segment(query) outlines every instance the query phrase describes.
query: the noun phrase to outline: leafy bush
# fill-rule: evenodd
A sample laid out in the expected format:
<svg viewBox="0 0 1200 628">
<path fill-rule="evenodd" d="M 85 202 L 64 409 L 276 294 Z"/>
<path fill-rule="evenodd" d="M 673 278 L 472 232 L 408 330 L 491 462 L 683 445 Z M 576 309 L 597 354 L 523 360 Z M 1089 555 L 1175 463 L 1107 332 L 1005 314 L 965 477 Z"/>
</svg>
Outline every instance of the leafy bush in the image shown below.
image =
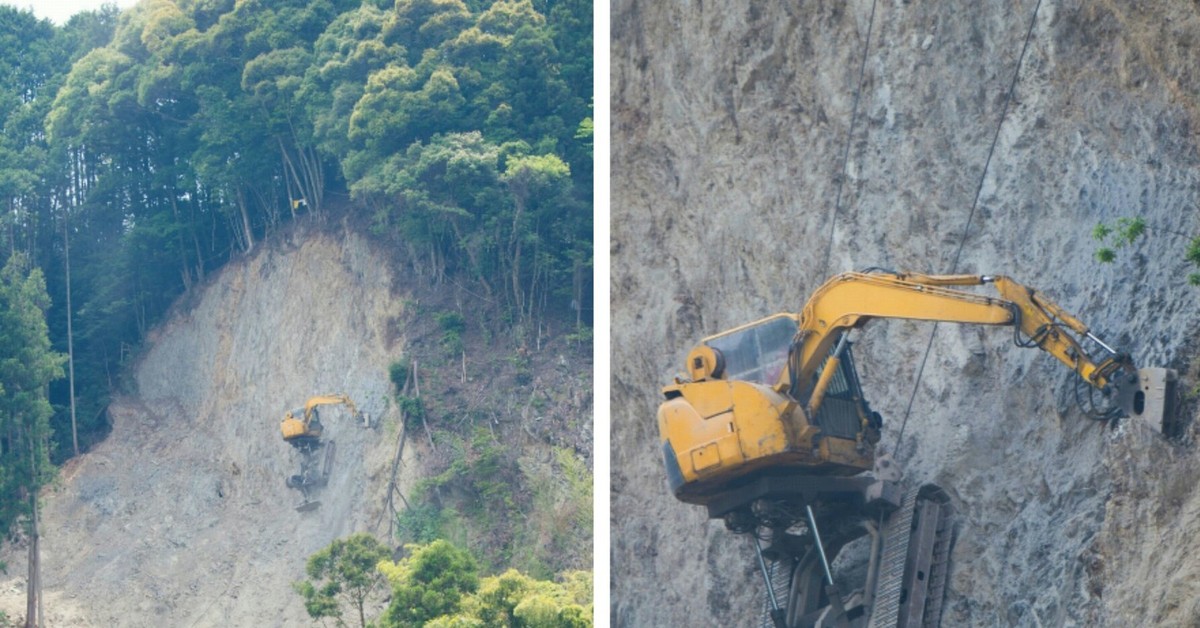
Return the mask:
<svg viewBox="0 0 1200 628">
<path fill-rule="evenodd" d="M 387 578 L 392 587 L 392 600 L 382 619 L 381 625 L 387 627 L 424 626 L 429 620 L 456 612 L 463 596 L 475 591 L 479 585 L 477 562 L 471 554 L 442 539 L 426 545 L 408 545 L 409 556 L 397 562 L 381 561 L 377 567 Z"/>
<path fill-rule="evenodd" d="M 527 352 L 519 351 L 506 358 L 513 370 L 515 383 L 523 386 L 529 384 L 532 380 L 531 360 Z"/>
<path fill-rule="evenodd" d="M 437 533 L 440 538 L 446 538 L 452 526 L 448 525 L 461 512 L 463 519 L 458 528 L 464 536 L 472 539 L 472 548 L 489 567 L 509 565 L 514 554 L 514 537 L 519 521 L 523 520 L 524 502 L 515 489 L 523 484 L 521 472 L 504 445 L 485 428 L 477 428 L 469 439 L 441 430 L 436 433 L 444 466 L 442 471 L 418 481 L 411 508 L 417 510 L 401 525 L 402 540 L 413 541 L 419 539 L 416 535 Z M 448 503 L 456 504 L 458 510 L 448 507 Z"/>
<path fill-rule="evenodd" d="M 421 419 L 425 417 L 425 408 L 421 399 L 417 397 L 411 397 L 404 395 L 397 395 L 397 401 L 400 408 L 406 417 L 416 419 Z"/>
<path fill-rule="evenodd" d="M 408 382 L 409 375 L 411 371 L 411 362 L 406 356 L 398 360 L 391 363 L 388 370 L 389 378 L 397 392 L 403 391 Z"/>
<path fill-rule="evenodd" d="M 459 355 L 463 350 L 462 334 L 466 328 L 465 320 L 462 315 L 456 312 L 448 311 L 435 314 L 434 317 L 442 332 L 441 343 L 450 355 Z"/>
<path fill-rule="evenodd" d="M 446 538 L 447 524 L 452 517 L 452 513 L 430 502 L 422 502 L 411 505 L 397 516 L 397 537 L 403 540 L 418 543 L 429 543 L 435 540 Z"/>
</svg>

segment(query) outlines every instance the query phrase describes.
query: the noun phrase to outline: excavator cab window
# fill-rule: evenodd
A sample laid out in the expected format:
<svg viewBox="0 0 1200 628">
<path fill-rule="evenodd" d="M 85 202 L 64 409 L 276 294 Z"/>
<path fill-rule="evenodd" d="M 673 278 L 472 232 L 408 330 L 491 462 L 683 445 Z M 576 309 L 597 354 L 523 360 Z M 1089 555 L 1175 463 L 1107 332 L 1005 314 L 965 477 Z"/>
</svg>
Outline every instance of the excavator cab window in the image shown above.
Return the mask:
<svg viewBox="0 0 1200 628">
<path fill-rule="evenodd" d="M 719 351 L 723 355 L 725 368 L 725 379 L 744 381 L 774 386 L 786 365 L 789 347 L 798 329 L 798 322 L 790 315 L 777 315 L 704 340 L 704 344 Z"/>
</svg>

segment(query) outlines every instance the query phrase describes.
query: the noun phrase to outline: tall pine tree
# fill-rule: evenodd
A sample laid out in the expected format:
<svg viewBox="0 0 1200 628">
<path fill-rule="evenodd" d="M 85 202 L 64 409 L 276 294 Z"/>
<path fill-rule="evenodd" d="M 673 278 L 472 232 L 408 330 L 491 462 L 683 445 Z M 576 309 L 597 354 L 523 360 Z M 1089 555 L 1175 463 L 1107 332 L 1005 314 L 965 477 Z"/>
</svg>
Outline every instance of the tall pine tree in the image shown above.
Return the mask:
<svg viewBox="0 0 1200 628">
<path fill-rule="evenodd" d="M 41 269 L 30 267 L 28 257 L 15 252 L 0 272 L 0 384 L 3 388 L 0 392 L 0 531 L 8 533 L 17 522 L 25 522 L 29 543 L 28 603 L 26 625 L 40 625 L 40 557 L 37 501 L 39 488 L 49 481 L 53 470 L 49 461 L 50 418 L 53 412 L 48 396 L 49 382 L 63 377 L 63 356 L 51 350 L 45 313 L 50 303 Z"/>
</svg>

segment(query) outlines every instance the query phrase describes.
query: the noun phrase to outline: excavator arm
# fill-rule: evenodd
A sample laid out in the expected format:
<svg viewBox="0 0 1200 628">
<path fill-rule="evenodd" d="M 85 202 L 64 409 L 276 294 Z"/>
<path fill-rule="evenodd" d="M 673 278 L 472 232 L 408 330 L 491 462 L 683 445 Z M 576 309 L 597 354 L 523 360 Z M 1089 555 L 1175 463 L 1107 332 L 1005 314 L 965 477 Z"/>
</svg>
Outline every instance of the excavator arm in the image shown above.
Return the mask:
<svg viewBox="0 0 1200 628">
<path fill-rule="evenodd" d="M 814 293 L 803 310 L 788 373 L 790 389 L 796 399 L 821 399 L 821 382 L 812 383 L 814 373 L 830 360 L 837 360 L 838 352 L 830 352 L 834 342 L 845 332 L 876 318 L 895 318 L 941 322 L 1011 326 L 1016 328 L 1022 346 L 1035 346 L 1050 354 L 1078 374 L 1083 381 L 1102 392 L 1111 393 L 1110 381 L 1117 374 L 1137 374 L 1129 355 L 1116 352 L 1094 335 L 1081 321 L 1035 290 L 1004 276 L 964 275 L 939 276 L 925 275 L 845 273 L 827 282 Z M 999 296 L 994 298 L 948 287 L 993 284 Z M 1106 355 L 1098 356 L 1088 352 L 1081 344 L 1085 339 L 1095 342 Z M 790 378 L 792 371 L 798 375 L 794 380 Z M 808 410 L 815 412 L 820 403 Z"/>
<path fill-rule="evenodd" d="M 315 421 L 317 414 L 317 408 L 324 405 L 339 404 L 346 405 L 351 415 L 356 421 L 361 419 L 361 415 L 352 400 L 346 394 L 317 395 L 308 399 L 302 410 L 298 408 L 287 412 L 281 423 L 281 433 L 285 441 L 296 444 L 306 441 L 314 441 L 318 439 L 323 431 L 319 421 Z"/>
<path fill-rule="evenodd" d="M 881 318 L 1015 327 L 1020 346 L 1035 346 L 1055 357 L 1126 415 L 1166 414 L 1173 375 L 1164 369 L 1141 376 L 1128 356 L 1106 346 L 1080 321 L 1040 293 L 1004 276 L 877 273 L 844 273 L 826 282 L 813 293 L 799 314 L 779 314 L 706 338 L 686 358 L 689 375 L 664 388 L 658 420 L 670 485 L 681 500 L 704 504 L 719 494 L 737 490 L 741 480 L 757 474 L 800 469 L 813 473 L 843 475 L 872 469 L 881 422 L 862 399 L 856 373 L 848 356 L 848 332 Z M 994 286 L 998 295 L 989 297 L 958 288 L 986 284 Z M 1141 416 L 1162 430 L 1164 416 Z M 1092 340 L 1099 348 L 1098 354 L 1089 353 L 1082 344 Z M 839 398 L 837 408 L 829 407 L 830 393 Z M 1160 401 L 1147 404 L 1147 393 Z M 1108 418 L 1118 413 L 1109 408 Z"/>
</svg>

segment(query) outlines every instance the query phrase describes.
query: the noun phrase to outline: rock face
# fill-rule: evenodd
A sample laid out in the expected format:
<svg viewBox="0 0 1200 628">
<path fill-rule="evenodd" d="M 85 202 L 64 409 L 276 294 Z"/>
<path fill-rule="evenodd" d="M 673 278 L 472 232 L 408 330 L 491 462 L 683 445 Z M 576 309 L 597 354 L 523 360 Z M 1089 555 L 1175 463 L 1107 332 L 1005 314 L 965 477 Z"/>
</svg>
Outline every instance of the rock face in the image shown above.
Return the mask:
<svg viewBox="0 0 1200 628">
<path fill-rule="evenodd" d="M 399 437 L 397 416 L 387 408 L 391 389 L 386 367 L 404 351 L 403 295 L 395 296 L 387 261 L 352 231 L 297 234 L 264 246 L 247 260 L 229 264 L 189 303 L 157 330 L 134 371 L 135 389 L 112 403 L 113 432 L 106 441 L 64 470 L 62 486 L 43 501 L 43 582 L 51 625 L 110 626 L 242 626 L 303 625 L 311 622 L 289 583 L 303 578 L 306 557 L 335 539 L 363 529 L 387 535 L 382 503 Z M 281 439 L 277 424 L 286 410 L 303 404 L 312 394 L 346 392 L 377 425 L 369 429 L 354 423 L 342 407 L 322 411 L 325 439 L 336 441 L 337 450 L 329 485 L 316 496 L 323 503 L 315 512 L 295 513 L 301 494 L 285 487 L 285 478 L 299 470 L 299 455 Z M 23 616 L 23 578 L 0 585 L 0 609 Z M 24 557 L 8 556 L 11 576 L 24 576 Z"/>
<path fill-rule="evenodd" d="M 616 0 L 612 7 L 612 624 L 616 625 L 755 625 L 765 597 L 749 541 L 672 498 L 665 486 L 654 419 L 659 387 L 681 370 L 684 353 L 701 337 L 775 312 L 798 310 L 814 288 L 834 273 L 873 266 L 920 272 L 1006 274 L 1041 290 L 1143 364 L 1178 367 L 1189 390 L 1200 293 L 1187 285 L 1185 255 L 1200 204 L 1199 94 L 1200 14 L 1193 3 L 1171 2 L 1136 8 L 1105 3 L 1041 2 L 1013 99 L 995 135 L 1036 2 L 982 2 L 951 12 L 937 3 L 878 2 L 871 25 L 872 2 L 723 3 Z M 1041 352 L 1015 348 L 1007 330 L 939 325 L 923 377 L 916 374 L 933 327 L 924 323 L 876 322 L 861 333 L 855 353 L 868 399 L 886 418 L 885 445 L 897 450 L 909 479 L 946 487 L 961 514 L 943 625 L 1196 625 L 1200 620 L 1196 530 L 1200 525 L 1200 456 L 1189 442 L 1170 444 L 1129 422 L 1114 429 L 1087 420 L 1073 405 L 1068 370 Z M 1149 230 L 1110 265 L 1094 261 L 1093 226 L 1125 216 L 1144 216 Z M 847 142 L 869 24 L 871 29 L 854 134 Z M 902 443 L 896 440 L 914 386 L 917 391 Z"/>
</svg>

